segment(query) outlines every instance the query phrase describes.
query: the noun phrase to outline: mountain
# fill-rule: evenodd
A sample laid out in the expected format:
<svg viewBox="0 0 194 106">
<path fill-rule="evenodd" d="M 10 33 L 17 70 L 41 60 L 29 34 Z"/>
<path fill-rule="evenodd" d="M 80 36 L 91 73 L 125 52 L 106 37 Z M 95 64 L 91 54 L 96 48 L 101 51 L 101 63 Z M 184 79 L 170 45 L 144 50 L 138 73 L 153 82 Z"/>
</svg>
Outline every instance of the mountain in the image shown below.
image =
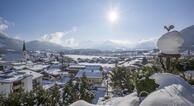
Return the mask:
<svg viewBox="0 0 194 106">
<path fill-rule="evenodd" d="M 10 51 L 10 50 L 13 51 L 21 51 L 22 49 L 23 41 L 9 37 L 4 33 L 0 32 L 0 50 L 1 52 Z M 69 49 L 70 48 L 66 48 L 57 44 L 52 43 L 44 41 L 40 41 L 36 40 L 34 41 L 32 41 L 26 42 L 26 46 L 27 50 L 52 50 L 52 51 L 54 50 L 61 51 L 65 49 Z"/>
<path fill-rule="evenodd" d="M 157 48 L 156 46 L 156 42 L 155 41 L 157 40 L 147 40 L 149 41 L 144 41 L 137 43 L 135 47 L 133 48 L 136 49 L 149 49 L 149 50 Z"/>
<path fill-rule="evenodd" d="M 121 50 L 125 50 L 140 49 L 152 49 L 156 48 L 156 41 L 158 40 L 154 39 L 150 39 L 152 40 L 147 40 L 139 42 L 132 43 L 128 42 L 124 41 L 126 42 L 118 41 L 111 40 L 99 41 L 100 42 L 94 41 L 84 41 L 80 43 L 79 48 L 90 49 L 96 49 L 104 51 L 106 50 L 110 51 Z"/>
<path fill-rule="evenodd" d="M 155 44 L 154 41 L 150 40 L 151 41 L 145 41 L 134 44 L 126 43 L 111 40 L 107 40 L 105 41 L 84 41 L 79 43 L 79 47 L 77 47 L 77 49 L 91 49 L 106 50 L 110 51 L 121 50 L 138 49 L 151 49 L 155 48 Z M 26 46 L 27 50 L 49 50 L 53 51 L 54 50 L 58 51 L 70 49 L 71 48 L 65 47 L 64 47 L 60 45 L 53 43 L 52 43 L 48 41 L 35 40 L 33 41 L 26 42 Z M 1 51 L 12 50 L 21 51 L 22 49 L 22 47 L 23 41 L 16 39 L 10 37 L 3 33 L 0 33 L 0 49 Z M 76 48 L 72 48 L 75 49 L 76 49 Z"/>
<path fill-rule="evenodd" d="M 118 50 L 126 50 L 128 48 L 127 45 L 122 45 L 109 40 L 107 40 L 99 44 L 94 47 L 95 49 L 106 50 L 111 50 L 109 51 Z"/>
<path fill-rule="evenodd" d="M 188 48 L 192 48 L 194 50 L 193 44 L 194 46 L 194 39 L 193 41 L 194 37 L 194 25 L 191 26 L 184 29 L 180 32 L 184 40 L 183 48 L 186 48 L 184 49 Z"/>
<path fill-rule="evenodd" d="M 5 33 L 0 32 L 0 51 L 2 52 L 8 50 L 15 50 L 20 51 L 22 47 L 22 41 L 12 38 L 8 37 Z"/>
<path fill-rule="evenodd" d="M 26 45 L 27 49 L 32 50 L 52 50 L 53 51 L 54 50 L 59 51 L 67 49 L 71 49 L 69 48 L 67 48 L 57 44 L 45 41 L 42 41 L 36 40 L 34 41 L 30 41 L 26 43 Z"/>
</svg>

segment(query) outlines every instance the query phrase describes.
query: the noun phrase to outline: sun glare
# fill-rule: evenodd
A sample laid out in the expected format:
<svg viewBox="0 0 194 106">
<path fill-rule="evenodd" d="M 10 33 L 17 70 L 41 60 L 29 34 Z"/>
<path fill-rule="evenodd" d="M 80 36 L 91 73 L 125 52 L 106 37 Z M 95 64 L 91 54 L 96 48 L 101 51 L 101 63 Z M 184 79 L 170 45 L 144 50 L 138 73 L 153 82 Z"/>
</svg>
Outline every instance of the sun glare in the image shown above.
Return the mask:
<svg viewBox="0 0 194 106">
<path fill-rule="evenodd" d="M 108 18 L 111 23 L 115 23 L 118 19 L 118 12 L 114 10 L 112 10 L 108 12 Z"/>
</svg>

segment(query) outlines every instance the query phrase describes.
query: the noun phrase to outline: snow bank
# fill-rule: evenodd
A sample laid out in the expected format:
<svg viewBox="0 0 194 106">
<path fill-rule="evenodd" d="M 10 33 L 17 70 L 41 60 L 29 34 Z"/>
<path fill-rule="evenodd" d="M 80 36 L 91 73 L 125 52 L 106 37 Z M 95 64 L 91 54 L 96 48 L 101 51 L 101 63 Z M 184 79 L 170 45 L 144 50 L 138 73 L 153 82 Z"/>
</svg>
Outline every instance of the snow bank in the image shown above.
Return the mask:
<svg viewBox="0 0 194 106">
<path fill-rule="evenodd" d="M 163 88 L 163 89 L 158 90 L 152 93 L 141 102 L 140 106 L 194 106 L 194 98 L 193 96 L 187 88 L 179 84 L 175 84 L 168 86 Z"/>
<path fill-rule="evenodd" d="M 137 97 L 137 93 L 133 93 L 124 97 L 118 97 L 112 98 L 106 101 L 104 101 L 104 102 L 97 105 L 90 104 L 83 100 L 81 100 L 77 101 L 70 105 L 71 106 L 139 106 L 139 98 Z"/>
<path fill-rule="evenodd" d="M 104 102 L 103 104 L 107 106 L 139 106 L 139 98 L 137 97 L 137 93 L 135 92 L 133 93 L 131 93 L 131 94 L 124 97 L 118 97 L 112 98 Z M 102 105 L 101 103 L 100 105 Z"/>
<path fill-rule="evenodd" d="M 79 100 L 70 105 L 71 106 L 98 106 L 96 105 L 90 104 L 83 100 Z"/>
<path fill-rule="evenodd" d="M 175 106 L 194 106 L 194 90 L 191 85 L 190 85 L 179 76 L 178 75 L 174 75 L 169 73 L 155 73 L 149 78 L 155 79 L 155 82 L 160 85 L 159 88 L 159 90 L 153 92 L 149 95 L 141 102 L 140 106 Z"/>
<path fill-rule="evenodd" d="M 170 85 L 174 84 L 181 85 L 187 89 L 192 93 L 194 94 L 194 90 L 190 84 L 189 84 L 182 78 L 180 76 L 168 73 L 156 73 L 154 74 L 149 78 L 154 79 L 155 79 L 155 82 L 160 85 L 159 88 L 163 88 Z"/>
</svg>

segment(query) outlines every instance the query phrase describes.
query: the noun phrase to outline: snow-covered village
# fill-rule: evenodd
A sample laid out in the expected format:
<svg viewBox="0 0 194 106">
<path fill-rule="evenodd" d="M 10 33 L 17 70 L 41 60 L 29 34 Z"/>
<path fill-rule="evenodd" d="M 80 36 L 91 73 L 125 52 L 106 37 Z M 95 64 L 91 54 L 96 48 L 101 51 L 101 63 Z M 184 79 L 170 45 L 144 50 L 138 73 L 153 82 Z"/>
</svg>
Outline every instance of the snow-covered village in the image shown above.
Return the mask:
<svg viewBox="0 0 194 106">
<path fill-rule="evenodd" d="M 0 1 L 0 106 L 194 106 L 194 23 L 194 14 L 189 10 L 194 9 L 192 0 L 185 1 L 181 0 L 172 0 L 167 3 L 163 1 L 144 0 L 142 1 L 109 0 L 105 1 L 101 0 L 79 0 L 75 1 L 61 0 L 52 1 L 46 0 L 41 1 L 35 0 L 31 0 L 27 1 L 23 0 L 13 1 L 9 0 L 5 1 Z M 177 7 L 177 12 L 173 9 Z"/>
</svg>

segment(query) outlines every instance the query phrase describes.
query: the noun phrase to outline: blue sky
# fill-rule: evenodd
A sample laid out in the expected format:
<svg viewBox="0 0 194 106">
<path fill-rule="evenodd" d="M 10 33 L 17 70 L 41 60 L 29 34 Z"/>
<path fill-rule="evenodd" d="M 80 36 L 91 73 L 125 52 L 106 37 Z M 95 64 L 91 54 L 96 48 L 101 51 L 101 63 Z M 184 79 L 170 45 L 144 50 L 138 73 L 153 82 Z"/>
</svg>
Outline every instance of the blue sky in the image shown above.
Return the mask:
<svg viewBox="0 0 194 106">
<path fill-rule="evenodd" d="M 0 0 L 0 17 L 12 24 L 9 24 L 9 26 L 6 30 L 9 36 L 18 38 L 26 40 L 31 40 L 42 39 L 57 42 L 68 44 L 73 44 L 78 42 L 87 41 L 100 41 L 111 40 L 117 42 L 117 43 L 134 42 L 147 39 L 154 39 L 160 37 L 165 31 L 163 28 L 164 25 L 168 25 L 173 24 L 176 30 L 180 30 L 184 28 L 194 24 L 194 0 Z M 111 7 L 117 8 L 119 16 L 118 21 L 114 24 L 110 23 L 107 17 L 108 12 L 110 11 Z M 54 39 L 55 36 L 60 39 Z M 66 42 L 60 41 L 62 39 Z"/>
</svg>

